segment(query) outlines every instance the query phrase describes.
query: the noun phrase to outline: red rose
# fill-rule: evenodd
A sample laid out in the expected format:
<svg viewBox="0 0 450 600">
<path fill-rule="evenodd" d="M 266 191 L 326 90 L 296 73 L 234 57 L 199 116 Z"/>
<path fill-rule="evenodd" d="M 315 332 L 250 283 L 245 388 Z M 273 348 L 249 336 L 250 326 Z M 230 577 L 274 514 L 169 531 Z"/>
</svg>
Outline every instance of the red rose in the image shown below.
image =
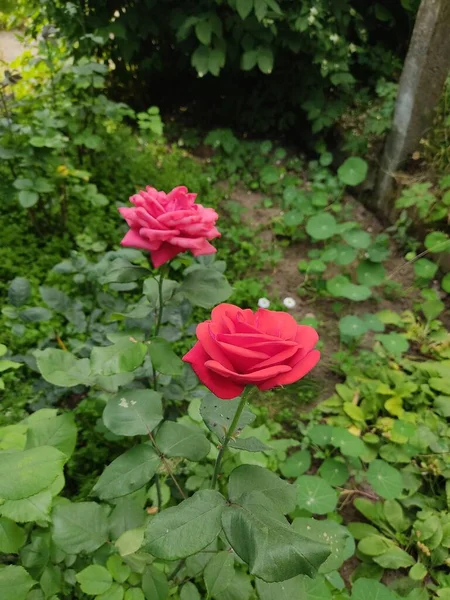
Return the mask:
<svg viewBox="0 0 450 600">
<path fill-rule="evenodd" d="M 261 390 L 267 390 L 277 386 L 293 383 L 306 375 L 319 362 L 320 354 L 314 347 L 318 339 L 318 334 L 311 326 L 298 325 L 292 316 L 287 313 L 260 309 L 255 312 L 229 304 L 222 304 L 213 309 L 210 320 L 199 324 L 196 330 L 198 341 L 182 359 L 190 364 L 201 382 L 220 398 L 231 399 L 239 396 L 247 385 L 254 384 Z"/>
<path fill-rule="evenodd" d="M 208 241 L 220 236 L 219 232 L 214 225 L 219 215 L 211 208 L 206 208 L 199 204 L 195 204 L 196 194 L 188 192 L 187 188 L 183 186 L 177 187 L 167 194 L 147 185 L 146 191 L 141 191 L 129 199 L 136 207 L 123 207 L 118 210 L 128 223 L 130 230 L 121 241 L 121 245 L 150 251 L 152 263 L 156 268 L 170 260 L 178 254 L 190 250 L 194 256 L 211 254 L 217 251 Z"/>
</svg>

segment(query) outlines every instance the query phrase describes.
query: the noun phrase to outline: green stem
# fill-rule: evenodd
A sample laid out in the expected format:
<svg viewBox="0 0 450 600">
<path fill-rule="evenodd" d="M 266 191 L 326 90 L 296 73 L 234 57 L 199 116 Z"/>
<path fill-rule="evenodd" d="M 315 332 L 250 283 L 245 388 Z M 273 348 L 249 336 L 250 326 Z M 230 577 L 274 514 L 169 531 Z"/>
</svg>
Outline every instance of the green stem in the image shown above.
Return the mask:
<svg viewBox="0 0 450 600">
<path fill-rule="evenodd" d="M 182 568 L 184 567 L 185 563 L 185 559 L 182 559 L 174 569 L 168 576 L 168 580 L 173 580 Z"/>
<path fill-rule="evenodd" d="M 159 475 L 157 472 L 155 475 L 155 482 L 157 498 L 158 510 L 161 510 L 162 502 L 162 498 L 160 480 Z"/>
<path fill-rule="evenodd" d="M 211 484 L 211 489 L 215 489 L 223 457 L 230 440 L 236 429 L 241 415 L 245 407 L 249 393 L 252 388 L 248 385 L 244 390 L 239 404 L 231 424 L 226 434 L 222 445 L 219 451 L 216 461 L 215 467 Z"/>
<path fill-rule="evenodd" d="M 162 321 L 163 310 L 164 306 L 163 299 L 163 283 L 164 279 L 163 274 L 164 273 L 163 268 L 161 268 L 158 281 L 158 295 L 159 303 L 155 326 L 153 334 L 154 338 L 158 336 Z M 156 392 L 157 390 L 157 375 L 155 370 L 153 370 L 153 387 Z"/>
<path fill-rule="evenodd" d="M 163 306 L 163 283 L 164 279 L 162 270 L 161 270 L 158 282 L 158 292 L 159 304 L 156 324 L 155 326 L 154 337 L 158 336 L 159 330 L 162 322 Z"/>
</svg>

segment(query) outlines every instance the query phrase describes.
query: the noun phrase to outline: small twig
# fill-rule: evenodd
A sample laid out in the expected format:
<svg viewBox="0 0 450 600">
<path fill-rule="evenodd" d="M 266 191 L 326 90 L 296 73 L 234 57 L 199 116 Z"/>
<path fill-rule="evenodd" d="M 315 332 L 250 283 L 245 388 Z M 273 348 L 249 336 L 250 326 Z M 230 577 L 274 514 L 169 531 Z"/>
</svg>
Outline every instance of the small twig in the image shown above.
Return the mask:
<svg viewBox="0 0 450 600">
<path fill-rule="evenodd" d="M 339 490 L 340 495 L 348 496 L 349 495 L 354 494 L 358 494 L 369 498 L 376 501 L 378 500 L 378 497 L 374 495 L 364 491 L 356 489 L 349 489 L 337 487 L 336 489 Z"/>
<path fill-rule="evenodd" d="M 186 495 L 180 486 L 165 456 L 159 448 L 153 435 L 151 431 L 147 429 L 148 436 L 155 450 L 163 462 L 168 474 L 169 474 L 177 489 L 183 498 L 183 499 L 187 499 Z"/>
</svg>

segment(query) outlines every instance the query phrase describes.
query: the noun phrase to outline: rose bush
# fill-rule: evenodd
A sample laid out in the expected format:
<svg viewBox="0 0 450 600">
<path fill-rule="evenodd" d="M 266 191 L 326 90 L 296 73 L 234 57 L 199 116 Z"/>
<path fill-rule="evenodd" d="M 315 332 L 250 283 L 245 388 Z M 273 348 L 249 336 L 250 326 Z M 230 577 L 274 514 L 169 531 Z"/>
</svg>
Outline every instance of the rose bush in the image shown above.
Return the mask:
<svg viewBox="0 0 450 600">
<path fill-rule="evenodd" d="M 216 249 L 208 241 L 221 236 L 215 225 L 219 215 L 214 210 L 195 203 L 197 194 L 188 192 L 186 186 L 178 186 L 168 193 L 158 190 L 148 185 L 145 190 L 130 197 L 130 201 L 135 207 L 122 207 L 118 209 L 131 228 L 122 240 L 121 245 L 149 251 L 153 265 L 157 268 L 170 260 L 178 254 L 190 250 L 194 256 L 205 255 L 215 253 Z"/>
<path fill-rule="evenodd" d="M 241 394 L 247 385 L 254 384 L 261 390 L 267 390 L 274 387 L 292 383 L 304 377 L 319 361 L 320 353 L 314 347 L 318 340 L 318 335 L 314 328 L 304 325 L 298 325 L 291 315 L 282 312 L 259 309 L 255 312 L 229 304 L 222 304 L 213 309 L 210 320 L 199 324 L 196 330 L 198 341 L 182 359 L 190 364 L 198 377 L 206 387 L 221 399 L 232 399 Z"/>
</svg>

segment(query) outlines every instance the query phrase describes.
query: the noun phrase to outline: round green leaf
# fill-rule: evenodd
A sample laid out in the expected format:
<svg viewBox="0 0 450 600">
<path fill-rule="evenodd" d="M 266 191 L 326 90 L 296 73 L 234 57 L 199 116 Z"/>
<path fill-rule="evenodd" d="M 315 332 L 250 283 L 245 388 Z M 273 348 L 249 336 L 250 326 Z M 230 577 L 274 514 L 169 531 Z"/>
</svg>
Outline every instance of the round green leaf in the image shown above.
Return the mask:
<svg viewBox="0 0 450 600">
<path fill-rule="evenodd" d="M 436 253 L 445 252 L 450 250 L 450 238 L 446 233 L 437 231 L 433 231 L 426 236 L 424 243 L 426 249 L 432 253 Z"/>
<path fill-rule="evenodd" d="M 356 316 L 352 316 L 348 315 L 348 316 L 341 318 L 339 322 L 339 329 L 341 334 L 350 337 L 359 337 L 366 333 L 367 329 L 367 325 L 363 320 Z"/>
<path fill-rule="evenodd" d="M 293 522 L 292 527 L 301 534 L 310 539 L 327 544 L 331 551 L 330 555 L 323 564 L 319 567 L 319 573 L 329 573 L 338 569 L 342 566 L 343 562 L 353 555 L 355 548 L 354 540 L 347 529 L 335 521 L 329 519 L 323 520 L 318 520 L 306 518 L 296 518 Z"/>
<path fill-rule="evenodd" d="M 332 430 L 331 443 L 336 447 L 340 449 L 342 453 L 346 456 L 358 457 L 365 453 L 366 447 L 359 437 L 355 436 L 345 429 L 341 427 L 333 427 Z"/>
<path fill-rule="evenodd" d="M 342 462 L 335 459 L 330 459 L 325 460 L 320 467 L 318 472 L 323 479 L 328 483 L 333 486 L 342 486 L 347 480 L 349 476 L 349 472 L 347 466 Z"/>
<path fill-rule="evenodd" d="M 328 483 L 318 476 L 303 475 L 297 479 L 297 502 L 298 506 L 314 514 L 326 514 L 332 512 L 336 507 L 338 496 L 336 492 Z"/>
<path fill-rule="evenodd" d="M 370 463 L 367 473 L 367 480 L 373 488 L 376 493 L 386 499 L 396 499 L 401 495 L 403 488 L 403 482 L 401 474 L 399 471 L 384 461 L 376 459 Z"/>
<path fill-rule="evenodd" d="M 306 230 L 309 236 L 315 240 L 324 240 L 330 238 L 336 233 L 337 223 L 335 219 L 331 214 L 325 213 L 320 213 L 309 218 L 306 224 Z"/>
<path fill-rule="evenodd" d="M 39 198 L 39 194 L 37 192 L 28 190 L 21 190 L 18 195 L 18 199 L 21 206 L 25 208 L 30 208 L 34 206 L 38 202 Z"/>
<path fill-rule="evenodd" d="M 450 294 L 450 273 L 447 273 L 443 278 L 441 281 L 441 286 L 444 291 Z"/>
<path fill-rule="evenodd" d="M 367 313 L 361 316 L 363 320 L 366 325 L 367 329 L 376 332 L 383 332 L 385 328 L 384 324 L 377 316 L 372 314 Z"/>
<path fill-rule="evenodd" d="M 357 249 L 366 249 L 370 246 L 371 240 L 370 234 L 360 229 L 352 229 L 352 230 L 344 232 L 342 236 L 345 242 L 350 246 Z"/>
<path fill-rule="evenodd" d="M 18 500 L 32 496 L 50 487 L 62 472 L 63 466 L 67 459 L 65 455 L 55 448 L 48 446 L 42 446 L 28 450 L 11 452 L 7 451 L 0 452 L 0 498 L 7 500 Z"/>
<path fill-rule="evenodd" d="M 368 166 L 366 161 L 358 157 L 350 157 L 340 166 L 337 173 L 340 181 L 345 185 L 356 186 L 363 182 L 367 176 Z"/>
<path fill-rule="evenodd" d="M 314 425 L 308 432 L 308 436 L 313 444 L 315 444 L 321 447 L 327 445 L 331 443 L 331 439 L 334 433 L 334 427 L 327 425 Z"/>
<path fill-rule="evenodd" d="M 409 343 L 403 335 L 393 332 L 387 334 L 378 334 L 375 336 L 377 340 L 381 342 L 381 343 L 388 353 L 394 356 L 398 357 L 402 354 L 407 351 L 409 347 Z"/>
<path fill-rule="evenodd" d="M 150 390 L 124 390 L 110 399 L 107 404 L 103 413 L 103 422 L 108 429 L 117 435 L 130 436 L 145 435 L 152 431 L 163 419 L 162 409 L 161 394 Z"/>
<path fill-rule="evenodd" d="M 427 279 L 432 279 L 435 275 L 438 269 L 437 265 L 431 261 L 425 258 L 421 258 L 414 263 L 414 271 L 416 276 L 420 278 Z"/>
<path fill-rule="evenodd" d="M 365 285 L 369 287 L 376 286 L 380 285 L 384 281 L 385 277 L 385 269 L 383 265 L 379 263 L 374 262 L 367 260 L 360 262 L 357 268 L 357 277 L 360 284 Z"/>
<path fill-rule="evenodd" d="M 345 266 L 352 263 L 357 257 L 357 253 L 355 249 L 347 245 L 343 244 L 337 244 L 335 247 L 336 251 L 336 255 L 333 262 L 341 266 Z"/>
<path fill-rule="evenodd" d="M 355 301 L 363 301 L 370 297 L 371 293 L 370 289 L 366 286 L 353 284 L 345 275 L 337 275 L 326 282 L 327 290 L 332 296 L 346 298 Z"/>
<path fill-rule="evenodd" d="M 100 565 L 90 565 L 76 575 L 76 579 L 80 585 L 81 589 L 85 594 L 94 595 L 102 594 L 108 590 L 113 582 L 112 577 L 108 570 L 104 567 Z"/>
<path fill-rule="evenodd" d="M 311 464 L 311 457 L 310 453 L 306 450 L 303 450 L 296 452 L 289 456 L 284 463 L 281 463 L 280 470 L 283 475 L 288 478 L 294 478 L 298 477 L 304 473 L 310 468 Z"/>
</svg>

